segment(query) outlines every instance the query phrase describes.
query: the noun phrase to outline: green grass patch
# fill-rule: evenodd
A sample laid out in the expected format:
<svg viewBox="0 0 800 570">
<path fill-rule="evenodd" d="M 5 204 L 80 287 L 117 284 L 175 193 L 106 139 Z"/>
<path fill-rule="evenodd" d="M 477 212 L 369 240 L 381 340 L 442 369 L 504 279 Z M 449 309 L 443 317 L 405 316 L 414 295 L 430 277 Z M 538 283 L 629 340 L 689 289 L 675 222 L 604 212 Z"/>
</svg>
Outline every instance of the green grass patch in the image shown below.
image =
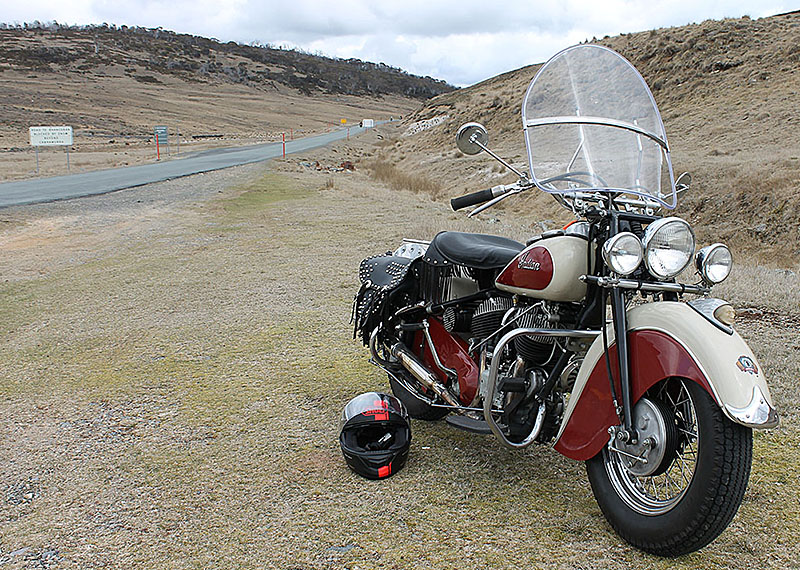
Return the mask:
<svg viewBox="0 0 800 570">
<path fill-rule="evenodd" d="M 300 187 L 296 181 L 286 176 L 272 172 L 268 172 L 233 189 L 239 192 L 237 196 L 224 202 L 225 211 L 230 214 L 239 215 L 248 214 L 280 201 L 302 199 L 317 193 L 307 187 Z"/>
</svg>

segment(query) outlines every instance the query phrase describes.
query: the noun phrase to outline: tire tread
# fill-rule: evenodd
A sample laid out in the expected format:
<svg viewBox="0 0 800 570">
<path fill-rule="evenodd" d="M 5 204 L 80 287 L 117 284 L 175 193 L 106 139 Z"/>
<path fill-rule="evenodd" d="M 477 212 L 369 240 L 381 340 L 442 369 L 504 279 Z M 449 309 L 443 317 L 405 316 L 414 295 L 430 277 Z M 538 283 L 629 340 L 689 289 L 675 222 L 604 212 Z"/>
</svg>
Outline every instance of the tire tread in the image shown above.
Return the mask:
<svg viewBox="0 0 800 570">
<path fill-rule="evenodd" d="M 736 514 L 746 491 L 752 459 L 752 430 L 729 420 L 707 392 L 695 384 L 693 389 L 696 394 L 702 394 L 695 402 L 696 408 L 703 405 L 705 414 L 710 416 L 711 433 L 705 433 L 706 449 L 712 450 L 711 467 L 705 481 L 697 481 L 698 472 L 691 484 L 702 484 L 703 494 L 700 504 L 693 508 L 683 510 L 692 514 L 684 520 L 671 519 L 672 530 L 665 528 L 664 532 L 651 539 L 643 538 L 631 520 L 642 516 L 623 506 L 608 482 L 604 464 L 603 451 L 587 462 L 587 471 L 593 491 L 606 518 L 617 533 L 629 543 L 649 553 L 664 557 L 674 557 L 696 551 L 710 543 L 724 531 Z M 671 512 L 658 517 L 667 517 L 675 514 Z M 629 513 L 627 517 L 620 514 L 625 512 Z"/>
</svg>

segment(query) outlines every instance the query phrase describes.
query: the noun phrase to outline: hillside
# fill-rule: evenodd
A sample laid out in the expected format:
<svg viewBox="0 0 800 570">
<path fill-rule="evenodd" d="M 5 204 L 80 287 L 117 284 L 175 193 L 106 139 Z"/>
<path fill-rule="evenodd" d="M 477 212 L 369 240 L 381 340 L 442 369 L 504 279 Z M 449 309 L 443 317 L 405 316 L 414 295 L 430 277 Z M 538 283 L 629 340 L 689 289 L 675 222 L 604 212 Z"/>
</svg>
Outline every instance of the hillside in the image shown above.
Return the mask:
<svg viewBox="0 0 800 570">
<path fill-rule="evenodd" d="M 29 125 L 72 125 L 76 134 L 72 165 L 78 170 L 138 163 L 156 158 L 151 139 L 154 125 L 167 125 L 173 137 L 180 130 L 185 148 L 278 141 L 284 131 L 287 136 L 313 134 L 340 125 L 343 118 L 351 124 L 365 117 L 380 119 L 400 116 L 419 107 L 421 100 L 455 89 L 442 81 L 410 75 L 399 69 L 358 60 L 340 60 L 264 46 L 249 46 L 155 29 L 100 26 L 71 27 L 36 23 L 20 27 L 0 26 L 0 115 L 0 181 L 30 176 L 35 165 L 28 139 Z M 43 174 L 64 174 L 63 148 L 41 153 Z"/>
<path fill-rule="evenodd" d="M 400 69 L 354 59 L 342 60 L 291 50 L 276 49 L 268 45 L 245 45 L 157 29 L 121 26 L 70 26 L 34 23 L 0 30 L 0 66 L 13 69 L 49 72 L 82 72 L 103 74 L 102 68 L 123 68 L 124 74 L 142 83 L 160 83 L 159 75 L 169 75 L 188 81 L 204 83 L 218 81 L 251 85 L 274 89 L 281 85 L 295 89 L 307 95 L 321 93 L 377 97 L 388 95 L 425 99 L 455 89 L 444 81 L 411 75 Z"/>
<path fill-rule="evenodd" d="M 756 254 L 759 258 L 793 266 L 800 255 L 800 96 L 800 12 L 760 19 L 730 19 L 604 38 L 595 42 L 619 51 L 633 63 L 650 85 L 663 117 L 672 150 L 675 172 L 691 171 L 694 181 L 692 189 L 683 195 L 676 214 L 685 216 L 699 229 L 700 239 L 729 240 L 738 256 Z M 528 170 L 521 133 L 520 106 L 527 86 L 538 68 L 536 64 L 492 78 L 472 87 L 435 97 L 407 119 L 409 125 L 437 117 L 443 122 L 412 136 L 401 137 L 382 157 L 401 171 L 412 171 L 442 184 L 442 198 L 512 180 L 488 157 L 464 157 L 455 150 L 454 137 L 459 126 L 466 121 L 481 121 L 489 130 L 491 146 L 524 170 Z M 570 217 L 547 196 L 535 194 L 508 206 L 535 219 L 551 219 L 553 224 Z"/>
</svg>

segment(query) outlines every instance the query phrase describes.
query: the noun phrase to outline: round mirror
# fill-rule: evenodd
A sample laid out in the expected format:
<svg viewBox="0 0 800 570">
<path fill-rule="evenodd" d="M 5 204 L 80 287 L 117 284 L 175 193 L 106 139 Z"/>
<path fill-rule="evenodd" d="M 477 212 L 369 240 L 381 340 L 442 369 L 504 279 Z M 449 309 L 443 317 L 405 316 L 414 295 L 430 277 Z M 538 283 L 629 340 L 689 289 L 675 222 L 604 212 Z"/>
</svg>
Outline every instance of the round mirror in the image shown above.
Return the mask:
<svg viewBox="0 0 800 570">
<path fill-rule="evenodd" d="M 679 191 L 684 190 L 689 188 L 692 182 L 692 178 L 689 172 L 684 172 L 679 176 L 675 182 L 676 190 Z"/>
<path fill-rule="evenodd" d="M 463 124 L 459 129 L 456 136 L 456 143 L 459 150 L 466 155 L 474 155 L 479 153 L 483 150 L 477 143 L 484 146 L 488 146 L 488 134 L 486 128 L 481 124 L 474 122 Z"/>
</svg>

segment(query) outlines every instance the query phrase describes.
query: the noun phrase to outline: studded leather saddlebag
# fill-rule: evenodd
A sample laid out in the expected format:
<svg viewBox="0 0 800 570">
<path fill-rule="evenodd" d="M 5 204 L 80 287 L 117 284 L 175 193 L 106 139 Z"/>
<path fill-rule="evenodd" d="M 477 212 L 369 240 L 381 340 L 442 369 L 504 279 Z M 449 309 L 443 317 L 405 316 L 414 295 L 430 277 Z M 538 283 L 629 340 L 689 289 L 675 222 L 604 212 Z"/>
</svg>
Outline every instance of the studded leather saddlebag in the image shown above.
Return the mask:
<svg viewBox="0 0 800 570">
<path fill-rule="evenodd" d="M 410 271 L 414 260 L 389 254 L 366 258 L 361 262 L 359 276 L 362 284 L 354 299 L 352 319 L 354 326 L 354 338 L 360 337 L 364 345 L 368 345 L 370 335 L 377 325 L 399 308 L 413 302 L 415 282 Z"/>
</svg>

